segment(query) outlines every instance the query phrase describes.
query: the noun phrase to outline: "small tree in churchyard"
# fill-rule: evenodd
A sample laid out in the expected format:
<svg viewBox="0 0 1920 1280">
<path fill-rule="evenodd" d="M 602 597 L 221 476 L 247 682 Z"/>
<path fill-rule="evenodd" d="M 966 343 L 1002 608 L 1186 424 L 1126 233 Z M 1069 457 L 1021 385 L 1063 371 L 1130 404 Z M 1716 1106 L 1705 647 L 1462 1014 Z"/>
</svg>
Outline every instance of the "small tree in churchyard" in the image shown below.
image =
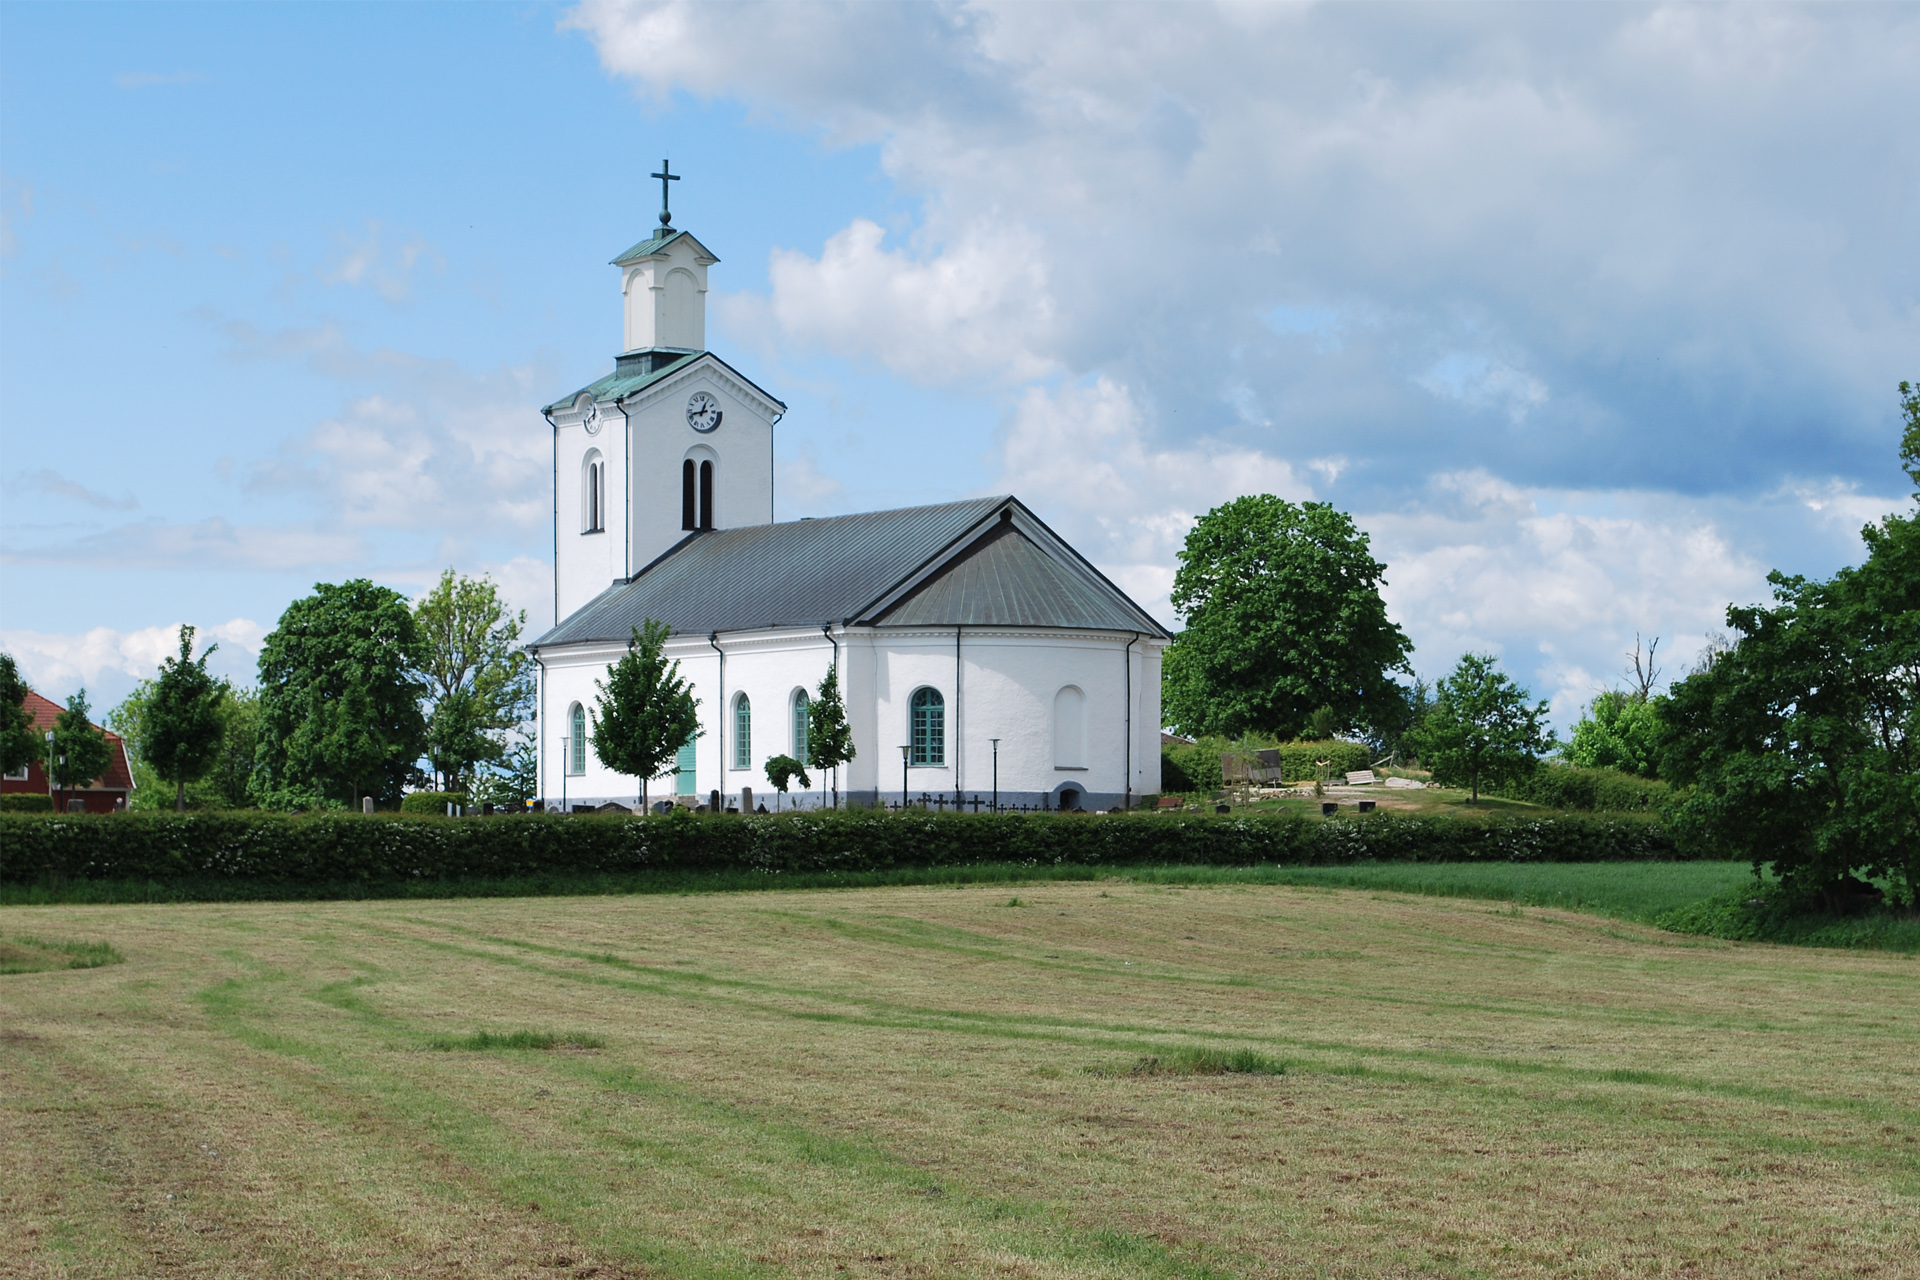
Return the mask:
<svg viewBox="0 0 1920 1280">
<path fill-rule="evenodd" d="M 807 763 L 823 772 L 823 801 L 829 779 L 832 783 L 834 808 L 838 807 L 836 767 L 855 759 L 856 753 L 839 688 L 836 667 L 830 666 L 808 709 Z"/>
<path fill-rule="evenodd" d="M 783 754 L 770 757 L 766 763 L 765 772 L 770 782 L 781 795 L 787 793 L 790 782 L 797 779 L 803 790 L 810 789 L 811 783 L 803 764 L 792 756 Z"/>
<path fill-rule="evenodd" d="M 63 791 L 74 783 L 86 785 L 104 774 L 111 759 L 111 748 L 103 732 L 92 726 L 88 701 L 83 688 L 68 699 L 67 706 L 56 718 L 51 739 L 44 746 L 47 772 L 57 791 Z"/>
<path fill-rule="evenodd" d="M 0 771 L 11 773 L 22 769 L 41 755 L 41 741 L 32 731 L 32 717 L 24 705 L 28 689 L 11 654 L 0 652 Z"/>
<path fill-rule="evenodd" d="M 592 713 L 594 754 L 611 770 L 639 778 L 642 811 L 647 805 L 647 781 L 662 774 L 684 744 L 700 735 L 696 699 L 679 673 L 677 660 L 670 662 L 664 657 L 664 644 L 672 632 L 666 624 L 649 619 L 633 630 L 627 654 L 608 668 L 608 681 L 595 683 L 601 694 Z"/>
<path fill-rule="evenodd" d="M 1447 785 L 1467 785 L 1476 804 L 1479 786 L 1527 773 L 1554 744 L 1553 732 L 1542 726 L 1549 704 L 1529 705 L 1530 694 L 1500 671 L 1492 655 L 1468 654 L 1462 656 L 1453 673 L 1437 683 L 1434 702 L 1424 719 L 1415 744 L 1423 762 L 1432 770 L 1435 780 Z"/>
<path fill-rule="evenodd" d="M 180 655 L 165 659 L 146 706 L 139 743 L 140 752 L 163 781 L 172 782 L 176 786 L 175 811 L 185 811 L 187 783 L 199 780 L 213 767 L 221 750 L 225 727 L 221 704 L 224 691 L 220 682 L 206 671 L 206 660 L 218 647 L 210 645 L 197 659 L 191 654 L 195 627 L 183 624 L 179 631 Z"/>
</svg>

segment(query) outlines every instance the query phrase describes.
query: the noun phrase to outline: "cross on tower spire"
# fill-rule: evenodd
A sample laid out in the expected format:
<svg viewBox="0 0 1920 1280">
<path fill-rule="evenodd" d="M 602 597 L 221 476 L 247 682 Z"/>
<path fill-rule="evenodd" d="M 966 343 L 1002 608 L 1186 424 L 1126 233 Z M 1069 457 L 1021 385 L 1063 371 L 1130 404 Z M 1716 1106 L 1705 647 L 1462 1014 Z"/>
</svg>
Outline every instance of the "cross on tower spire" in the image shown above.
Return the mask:
<svg viewBox="0 0 1920 1280">
<path fill-rule="evenodd" d="M 663 230 L 671 226 L 671 217 L 669 205 L 669 190 L 668 183 L 680 180 L 681 176 L 671 174 L 669 161 L 663 159 L 661 171 L 648 176 L 662 181 L 662 208 L 659 218 Z"/>
</svg>

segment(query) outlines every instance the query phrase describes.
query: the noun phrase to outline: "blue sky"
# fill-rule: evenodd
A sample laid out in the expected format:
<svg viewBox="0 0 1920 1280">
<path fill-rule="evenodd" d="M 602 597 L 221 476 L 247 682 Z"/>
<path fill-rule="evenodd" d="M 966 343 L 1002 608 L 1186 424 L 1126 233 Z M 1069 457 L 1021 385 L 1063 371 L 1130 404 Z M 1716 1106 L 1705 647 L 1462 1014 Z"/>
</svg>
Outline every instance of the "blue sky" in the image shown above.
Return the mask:
<svg viewBox="0 0 1920 1280">
<path fill-rule="evenodd" d="M 551 494 L 540 405 L 602 374 L 620 339 L 614 256 L 653 223 L 659 158 L 674 158 L 676 219 L 716 252 L 710 345 L 790 405 L 778 445 L 781 518 L 1014 490 L 1163 617 L 1175 550 L 1191 516 L 1245 491 L 1328 500 L 1354 512 L 1389 565 L 1389 602 L 1433 675 L 1467 647 L 1493 649 L 1567 720 L 1620 669 L 1635 632 L 1661 635 L 1682 666 L 1730 602 L 1761 598 L 1767 568 L 1823 573 L 1858 558 L 1858 525 L 1907 501 L 1894 460 L 1896 381 L 1920 376 L 1920 11 L 1900 7 L 726 6 L 573 5 L 0 7 L 0 639 L 51 695 L 85 684 L 107 706 L 152 666 L 183 619 L 220 635 L 224 669 L 242 675 L 280 610 L 315 581 L 362 575 L 417 592 L 444 566 L 493 574 L 544 625 Z"/>
</svg>

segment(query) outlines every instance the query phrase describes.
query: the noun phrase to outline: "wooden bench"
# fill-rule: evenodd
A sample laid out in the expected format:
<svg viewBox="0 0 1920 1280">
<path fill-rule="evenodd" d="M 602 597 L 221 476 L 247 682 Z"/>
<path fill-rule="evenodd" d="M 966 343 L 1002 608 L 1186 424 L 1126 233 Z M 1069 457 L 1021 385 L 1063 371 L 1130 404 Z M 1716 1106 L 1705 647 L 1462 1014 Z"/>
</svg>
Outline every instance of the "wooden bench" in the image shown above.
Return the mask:
<svg viewBox="0 0 1920 1280">
<path fill-rule="evenodd" d="M 1370 785 L 1377 783 L 1376 775 L 1370 770 L 1353 771 L 1347 772 L 1345 776 L 1347 785 L 1351 786 Z"/>
</svg>

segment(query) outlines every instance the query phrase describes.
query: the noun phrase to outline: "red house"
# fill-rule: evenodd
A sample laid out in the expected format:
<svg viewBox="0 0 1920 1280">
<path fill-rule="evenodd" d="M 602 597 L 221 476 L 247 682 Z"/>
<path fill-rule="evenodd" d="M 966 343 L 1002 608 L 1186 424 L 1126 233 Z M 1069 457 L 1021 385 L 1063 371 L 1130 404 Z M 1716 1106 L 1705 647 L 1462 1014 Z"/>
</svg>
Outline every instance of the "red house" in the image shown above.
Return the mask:
<svg viewBox="0 0 1920 1280">
<path fill-rule="evenodd" d="M 135 786 L 124 740 L 121 736 L 99 726 L 105 735 L 112 753 L 105 775 L 82 786 L 70 786 L 54 795 L 41 762 L 36 760 L 23 769 L 0 777 L 0 794 L 24 793 L 53 796 L 55 809 L 64 812 L 109 813 L 126 809 Z M 63 707 L 29 690 L 24 705 L 33 718 L 33 733 L 41 737 L 52 728 Z"/>
</svg>

